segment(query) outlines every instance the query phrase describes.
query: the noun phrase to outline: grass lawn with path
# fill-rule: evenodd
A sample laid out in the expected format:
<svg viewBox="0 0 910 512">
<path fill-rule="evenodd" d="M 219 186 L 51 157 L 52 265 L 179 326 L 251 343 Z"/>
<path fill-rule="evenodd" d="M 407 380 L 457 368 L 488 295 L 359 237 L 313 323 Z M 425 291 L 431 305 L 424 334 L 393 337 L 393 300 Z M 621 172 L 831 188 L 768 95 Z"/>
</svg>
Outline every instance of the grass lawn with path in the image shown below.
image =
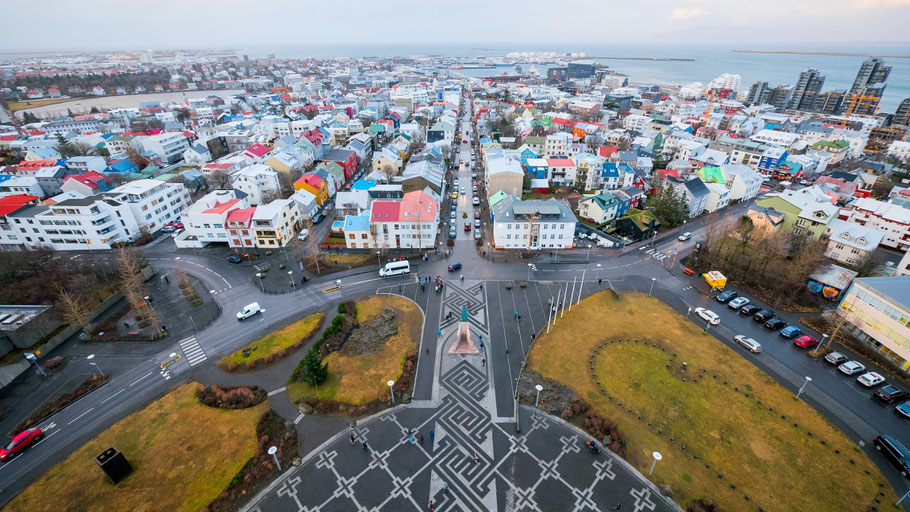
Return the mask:
<svg viewBox="0 0 910 512">
<path fill-rule="evenodd" d="M 328 365 L 328 380 L 317 388 L 301 382 L 288 383 L 287 392 L 293 402 L 303 399 L 315 398 L 352 404 L 363 404 L 390 393 L 386 382 L 390 379 L 395 380 L 402 375 L 406 355 L 417 349 L 423 323 L 422 312 L 412 301 L 396 295 L 375 295 L 355 302 L 358 323 L 370 322 L 386 309 L 394 310 L 397 333 L 387 340 L 380 351 L 368 354 L 346 355 L 338 351 L 329 353 L 324 360 Z"/>
<path fill-rule="evenodd" d="M 337 254 L 333 253 L 323 255 L 323 261 L 330 265 L 344 266 L 351 265 L 357 265 L 361 264 L 369 259 L 374 258 L 375 260 L 375 254 L 343 254 L 345 253 Z"/>
<path fill-rule="evenodd" d="M 217 409 L 202 405 L 195 395 L 196 383 L 187 383 L 116 423 L 50 469 L 10 502 L 4 510 L 15 512 L 105 510 L 139 512 L 159 510 L 194 512 L 203 508 L 220 494 L 256 450 L 256 427 L 259 417 L 269 408 L 266 402 L 251 408 L 238 410 Z M 113 485 L 95 463 L 93 457 L 112 446 L 120 450 L 134 468 L 134 472 L 119 484 Z"/>
<path fill-rule="evenodd" d="M 223 357 L 218 364 L 224 366 L 232 363 L 242 365 L 249 361 L 262 359 L 271 354 L 276 353 L 291 346 L 295 343 L 309 336 L 320 324 L 320 320 L 324 319 L 324 313 L 317 312 L 266 335 Z M 243 350 L 249 348 L 251 351 L 249 357 L 244 357 Z"/>
<path fill-rule="evenodd" d="M 727 510 L 865 510 L 879 491 L 879 482 L 884 482 L 882 503 L 893 503 L 897 498 L 878 468 L 844 433 L 747 360 L 754 355 L 734 351 L 655 298 L 639 293 L 625 293 L 620 300 L 609 290 L 591 296 L 560 318 L 548 334 L 542 334 L 529 354 L 528 367 L 571 388 L 599 414 L 614 421 L 626 440 L 629 461 L 646 475 L 651 466 L 653 450 L 663 455 L 651 478 L 656 484 L 670 484 L 674 500 L 683 505 L 694 499 L 710 498 Z"/>
</svg>

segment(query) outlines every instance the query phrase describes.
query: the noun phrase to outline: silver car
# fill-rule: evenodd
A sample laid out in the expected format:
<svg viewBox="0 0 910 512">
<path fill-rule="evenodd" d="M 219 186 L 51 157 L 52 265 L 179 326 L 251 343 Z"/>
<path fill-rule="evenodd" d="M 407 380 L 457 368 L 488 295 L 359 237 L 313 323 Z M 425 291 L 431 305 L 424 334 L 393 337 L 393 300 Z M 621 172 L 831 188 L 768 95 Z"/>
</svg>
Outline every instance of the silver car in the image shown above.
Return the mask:
<svg viewBox="0 0 910 512">
<path fill-rule="evenodd" d="M 757 341 L 750 337 L 747 337 L 743 335 L 736 335 L 734 339 L 738 343 L 744 347 L 748 350 L 753 353 L 757 353 L 761 352 L 761 345 Z"/>
<path fill-rule="evenodd" d="M 847 375 L 854 375 L 861 372 L 865 370 L 865 366 L 859 362 L 850 360 L 838 366 L 838 370 Z"/>
</svg>

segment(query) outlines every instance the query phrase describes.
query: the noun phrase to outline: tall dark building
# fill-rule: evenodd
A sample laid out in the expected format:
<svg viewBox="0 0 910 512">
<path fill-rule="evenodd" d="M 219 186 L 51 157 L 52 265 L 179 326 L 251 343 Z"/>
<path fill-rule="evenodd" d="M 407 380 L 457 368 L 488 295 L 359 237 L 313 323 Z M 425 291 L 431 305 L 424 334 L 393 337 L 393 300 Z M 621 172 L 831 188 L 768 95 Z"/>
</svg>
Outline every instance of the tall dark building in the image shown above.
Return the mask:
<svg viewBox="0 0 910 512">
<path fill-rule="evenodd" d="M 818 69 L 814 68 L 810 68 L 800 74 L 796 85 L 793 90 L 793 94 L 790 100 L 788 108 L 797 110 L 808 111 L 815 111 L 817 99 L 825 80 L 825 76 L 820 74 Z"/>
<path fill-rule="evenodd" d="M 768 101 L 769 104 L 780 110 L 785 109 L 789 103 L 792 95 L 792 91 L 788 84 L 785 86 L 779 86 L 772 89 Z"/>
<path fill-rule="evenodd" d="M 767 82 L 756 82 L 751 86 L 748 94 L 745 100 L 745 105 L 759 105 L 768 103 L 772 91 Z"/>
<path fill-rule="evenodd" d="M 833 91 L 821 93 L 818 97 L 816 108 L 818 112 L 827 115 L 837 115 L 841 113 L 843 108 L 843 104 L 846 96 L 846 90 L 836 90 Z"/>
<path fill-rule="evenodd" d="M 869 58 L 863 62 L 857 74 L 850 92 L 853 95 L 863 96 L 865 98 L 849 98 L 853 108 L 847 107 L 850 113 L 865 115 L 874 115 L 885 89 L 887 80 L 893 67 L 885 65 L 883 60 L 879 58 Z"/>
<path fill-rule="evenodd" d="M 907 126 L 910 125 L 910 98 L 906 98 L 901 102 L 896 111 L 893 119 L 892 124 Z"/>
</svg>

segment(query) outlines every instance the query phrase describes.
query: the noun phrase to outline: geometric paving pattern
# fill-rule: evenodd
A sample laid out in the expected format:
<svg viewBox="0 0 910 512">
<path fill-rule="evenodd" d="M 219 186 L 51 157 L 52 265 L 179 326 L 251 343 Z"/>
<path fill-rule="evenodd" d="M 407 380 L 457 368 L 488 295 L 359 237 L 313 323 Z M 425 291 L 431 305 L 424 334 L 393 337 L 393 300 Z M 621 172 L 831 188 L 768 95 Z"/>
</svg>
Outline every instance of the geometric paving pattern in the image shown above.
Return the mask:
<svg viewBox="0 0 910 512">
<path fill-rule="evenodd" d="M 550 417 L 533 409 L 522 409 L 522 433 L 516 433 L 513 422 L 494 423 L 490 366 L 482 364 L 483 355 L 449 355 L 445 346 L 442 354 L 438 401 L 400 406 L 346 431 L 321 451 L 309 455 L 302 466 L 293 470 L 261 500 L 249 507 L 250 512 L 295 511 L 428 511 L 430 499 L 438 511 L 603 511 L 616 510 L 642 512 L 681 510 L 657 494 L 615 456 L 606 450 L 595 456 L 588 452 L 584 444 L 588 438 Z M 479 284 L 465 289 L 450 285 L 445 287 L 442 329 L 455 323 L 445 321 L 445 311 L 451 311 L 458 321 L 462 304 L 469 300 L 474 329 L 486 332 L 484 293 Z M 352 446 L 349 437 L 352 432 L 358 443 Z M 360 444 L 365 440 L 368 451 Z"/>
</svg>

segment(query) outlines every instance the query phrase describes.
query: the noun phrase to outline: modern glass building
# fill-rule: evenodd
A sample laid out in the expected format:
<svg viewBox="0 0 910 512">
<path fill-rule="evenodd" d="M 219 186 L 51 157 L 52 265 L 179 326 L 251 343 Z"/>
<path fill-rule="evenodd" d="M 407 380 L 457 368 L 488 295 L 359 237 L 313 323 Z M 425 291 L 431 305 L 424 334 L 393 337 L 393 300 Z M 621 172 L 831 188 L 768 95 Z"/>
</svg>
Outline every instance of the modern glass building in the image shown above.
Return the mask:
<svg viewBox="0 0 910 512">
<path fill-rule="evenodd" d="M 904 371 L 910 370 L 910 276 L 895 276 L 891 277 L 871 277 L 855 279 L 839 305 L 847 317 L 843 327 L 852 326 L 853 334 L 868 344 Z"/>
</svg>

